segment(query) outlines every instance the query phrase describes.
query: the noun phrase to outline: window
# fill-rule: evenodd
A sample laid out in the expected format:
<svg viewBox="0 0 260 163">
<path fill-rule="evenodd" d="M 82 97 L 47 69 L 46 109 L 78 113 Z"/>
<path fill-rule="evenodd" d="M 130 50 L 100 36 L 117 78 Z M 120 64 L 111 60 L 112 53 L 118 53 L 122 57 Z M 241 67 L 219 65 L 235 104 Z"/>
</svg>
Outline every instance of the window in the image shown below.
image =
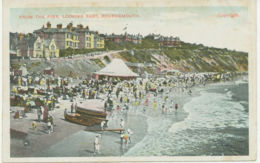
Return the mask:
<svg viewBox="0 0 260 163">
<path fill-rule="evenodd" d="M 40 49 L 41 49 L 41 43 L 37 43 L 37 48 Z"/>
<path fill-rule="evenodd" d="M 53 44 L 51 47 L 52 52 L 53 51 L 55 50 L 55 46 Z"/>
</svg>

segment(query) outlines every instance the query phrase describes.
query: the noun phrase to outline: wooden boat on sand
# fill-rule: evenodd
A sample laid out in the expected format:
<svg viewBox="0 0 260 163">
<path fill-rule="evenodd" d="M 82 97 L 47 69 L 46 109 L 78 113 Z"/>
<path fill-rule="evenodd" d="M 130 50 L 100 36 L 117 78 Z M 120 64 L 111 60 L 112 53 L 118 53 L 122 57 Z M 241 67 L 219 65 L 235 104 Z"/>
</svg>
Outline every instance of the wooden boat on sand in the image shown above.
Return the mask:
<svg viewBox="0 0 260 163">
<path fill-rule="evenodd" d="M 75 114 L 67 114 L 65 115 L 65 119 L 68 121 L 82 125 L 88 126 L 99 125 L 100 125 L 102 121 L 106 121 L 106 118 L 107 114 L 104 108 L 104 101 L 96 99 L 91 99 L 78 104 Z"/>
</svg>

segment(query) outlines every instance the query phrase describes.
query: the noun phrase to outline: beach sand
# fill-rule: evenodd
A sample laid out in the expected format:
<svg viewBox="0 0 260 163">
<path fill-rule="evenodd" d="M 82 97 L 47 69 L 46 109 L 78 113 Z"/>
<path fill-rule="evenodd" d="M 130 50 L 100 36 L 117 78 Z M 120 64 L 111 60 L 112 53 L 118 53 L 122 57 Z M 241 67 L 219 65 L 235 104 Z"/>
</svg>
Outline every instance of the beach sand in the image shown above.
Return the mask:
<svg viewBox="0 0 260 163">
<path fill-rule="evenodd" d="M 120 139 L 120 133 L 116 132 L 91 132 L 84 130 L 75 133 L 67 137 L 56 144 L 52 145 L 51 147 L 46 150 L 36 154 L 37 157 L 81 157 L 104 156 L 120 156 L 124 154 L 127 150 L 143 139 L 144 135 L 142 135 L 146 133 L 147 126 L 145 118 L 142 116 L 129 116 L 129 120 L 133 122 L 126 126 L 132 129 L 133 133 L 134 133 L 131 137 L 132 142 L 126 145 L 121 146 Z M 95 136 L 99 135 L 101 133 L 100 144 L 100 154 L 94 154 L 94 144 Z"/>
<path fill-rule="evenodd" d="M 145 114 L 143 111 L 143 105 L 141 104 L 138 108 L 130 107 L 127 117 L 124 117 L 126 122 L 126 129 L 130 128 L 135 133 L 131 136 L 132 142 L 122 146 L 120 142 L 120 134 L 115 132 L 104 132 L 102 133 L 100 154 L 94 154 L 94 145 L 93 145 L 95 136 L 101 134 L 101 132 L 89 132 L 87 127 L 65 121 L 63 117 L 64 108 L 69 108 L 71 102 L 67 101 L 60 101 L 60 108 L 55 110 L 53 114 L 55 118 L 54 121 L 55 124 L 54 129 L 54 133 L 47 135 L 47 124 L 42 122 L 38 124 L 38 130 L 34 131 L 32 128 L 32 123 L 36 118 L 36 113 L 28 113 L 26 118 L 16 120 L 12 119 L 10 128 L 29 133 L 26 139 L 30 144 L 24 147 L 24 139 L 11 139 L 11 157 L 76 157 L 99 156 L 122 156 L 130 149 L 139 142 L 146 136 L 148 128 L 147 120 L 150 116 L 154 117 L 162 118 L 161 106 L 160 101 L 161 96 L 159 93 L 157 97 L 150 96 L 150 101 L 157 99 L 158 101 L 158 107 L 155 111 L 152 107 L 146 109 Z M 175 93 L 170 95 L 179 106 L 178 112 L 173 111 L 167 115 L 162 115 L 167 118 L 171 118 L 174 117 L 173 122 L 174 123 L 184 120 L 188 114 L 183 111 L 182 107 L 184 104 L 191 96 L 184 93 Z M 119 128 L 121 116 L 115 115 L 109 122 L 109 128 Z"/>
</svg>

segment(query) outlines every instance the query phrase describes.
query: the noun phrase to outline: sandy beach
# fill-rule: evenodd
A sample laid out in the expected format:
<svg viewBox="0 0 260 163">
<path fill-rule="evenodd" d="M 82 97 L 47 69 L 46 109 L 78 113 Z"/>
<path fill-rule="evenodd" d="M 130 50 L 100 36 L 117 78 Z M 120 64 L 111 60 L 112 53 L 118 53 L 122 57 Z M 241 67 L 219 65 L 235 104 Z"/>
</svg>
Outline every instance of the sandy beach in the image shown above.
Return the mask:
<svg viewBox="0 0 260 163">
<path fill-rule="evenodd" d="M 194 151 L 198 151 L 198 155 L 205 153 L 209 155 L 226 155 L 230 153 L 235 154 L 247 153 L 248 146 L 242 150 L 236 150 L 240 146 L 244 146 L 248 139 L 248 128 L 244 125 L 236 126 L 236 121 L 245 121 L 240 119 L 247 116 L 248 110 L 248 104 L 245 108 L 245 113 L 235 110 L 231 113 L 237 116 L 237 120 L 227 118 L 221 119 L 225 114 L 228 115 L 231 111 L 225 110 L 221 113 L 219 108 L 214 108 L 203 110 L 196 110 L 196 106 L 202 108 L 210 104 L 204 103 L 208 101 L 211 104 L 220 100 L 224 103 L 226 99 L 217 99 L 225 95 L 227 99 L 231 98 L 236 101 L 225 103 L 228 107 L 232 107 L 244 109 L 245 103 L 237 104 L 236 99 L 245 100 L 240 94 L 238 96 L 230 95 L 232 91 L 236 92 L 240 89 L 233 84 L 237 81 L 232 82 L 212 83 L 205 86 L 199 85 L 192 88 L 192 93 L 190 94 L 177 88 L 169 89 L 156 95 L 151 92 L 144 97 L 138 100 L 138 105 L 135 105 L 135 101 L 131 98 L 128 111 L 119 111 L 113 110 L 108 117 L 108 129 L 115 129 L 120 128 L 120 120 L 123 118 L 126 124 L 125 129 L 131 129 L 133 133 L 131 136 L 131 143 L 125 144 L 121 144 L 119 132 L 103 131 L 87 131 L 92 128 L 99 130 L 101 126 L 88 127 L 72 123 L 64 120 L 64 109 L 70 107 L 71 103 L 69 100 L 63 100 L 58 104 L 61 106 L 51 113 L 54 117 L 54 132 L 50 134 L 47 133 L 47 124 L 43 122 L 38 123 L 37 131 L 32 129 L 32 122 L 36 120 L 37 116 L 36 112 L 27 113 L 25 118 L 19 119 L 11 119 L 11 129 L 26 132 L 28 136 L 20 139 L 16 138 L 11 138 L 11 157 L 88 157 L 111 156 L 135 156 L 188 155 L 194 155 Z M 96 136 L 100 136 L 100 153 L 94 153 L 94 141 Z M 118 105 L 122 108 L 124 103 L 121 103 L 113 93 L 114 106 Z M 211 123 L 212 119 L 206 118 L 215 114 L 219 120 Z M 204 138 L 209 139 L 210 143 L 203 139 L 200 144 L 196 139 Z M 206 135 L 210 133 L 220 135 L 211 138 Z M 11 107 L 12 111 L 24 108 Z M 148 105 L 144 102 L 147 98 L 149 100 Z M 175 111 L 175 104 L 178 104 L 178 109 Z M 163 111 L 163 104 L 167 111 Z M 158 105 L 154 108 L 154 102 Z M 10 116 L 13 117 L 14 113 L 13 111 Z M 214 126 L 212 131 L 210 124 Z M 203 113 L 206 111 L 212 111 L 208 113 Z M 78 102 L 84 99 L 77 99 Z M 195 139 L 196 144 L 192 143 Z"/>
<path fill-rule="evenodd" d="M 123 155 L 136 144 L 142 140 L 147 134 L 149 119 L 150 116 L 154 117 L 158 117 L 157 121 L 160 121 L 161 115 L 161 104 L 158 104 L 157 110 L 151 107 L 153 100 L 157 99 L 158 103 L 163 100 L 164 96 L 169 95 L 179 106 L 178 112 L 173 111 L 167 115 L 163 115 L 167 118 L 173 118 L 173 123 L 175 123 L 184 120 L 187 115 L 182 108 L 184 104 L 191 96 L 186 93 L 180 93 L 173 94 L 163 93 L 155 97 L 151 94 L 150 99 L 150 107 L 146 107 L 144 105 L 144 99 L 140 101 L 140 105 L 137 107 L 131 105 L 126 118 L 126 129 L 130 128 L 134 133 L 131 138 L 133 142 L 121 145 L 120 140 L 120 134 L 117 132 L 93 132 L 87 131 L 88 127 L 72 123 L 64 120 L 64 109 L 69 107 L 71 103 L 67 100 L 60 101 L 60 108 L 55 109 L 52 113 L 54 117 L 54 132 L 50 134 L 47 133 L 47 125 L 43 122 L 38 123 L 38 129 L 33 131 L 32 123 L 37 117 L 36 112 L 26 114 L 26 118 L 20 119 L 11 119 L 11 128 L 20 131 L 28 133 L 26 139 L 29 143 L 29 145 L 24 146 L 24 139 L 11 138 L 11 156 L 16 157 L 22 156 L 27 157 L 37 156 L 38 157 L 69 157 L 76 156 L 80 157 L 93 156 L 121 156 Z M 119 128 L 119 125 L 122 115 L 113 114 L 110 119 L 108 124 L 109 128 Z M 94 154 L 94 148 L 93 144 L 95 136 L 100 134 L 102 135 L 101 142 L 101 154 Z M 15 110 L 23 108 L 14 107 L 10 110 Z M 12 118 L 14 113 L 10 114 Z M 121 105 L 118 101 L 117 104 Z M 146 111 L 143 110 L 144 106 Z"/>
</svg>

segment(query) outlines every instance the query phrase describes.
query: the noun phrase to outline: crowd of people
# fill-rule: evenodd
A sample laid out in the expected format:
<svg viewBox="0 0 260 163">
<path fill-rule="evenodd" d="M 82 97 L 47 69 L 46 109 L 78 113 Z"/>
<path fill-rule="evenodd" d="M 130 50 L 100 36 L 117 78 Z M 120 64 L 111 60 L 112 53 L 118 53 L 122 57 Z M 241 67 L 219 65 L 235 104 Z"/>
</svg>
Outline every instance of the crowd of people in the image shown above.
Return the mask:
<svg viewBox="0 0 260 163">
<path fill-rule="evenodd" d="M 108 114 L 107 118 L 109 123 L 103 121 L 100 125 L 101 130 L 103 130 L 107 127 L 109 127 L 110 121 L 115 121 L 120 120 L 118 126 L 122 131 L 119 136 L 122 148 L 132 141 L 131 139 L 133 132 L 128 126 L 128 113 L 142 112 L 144 114 L 149 110 L 161 110 L 161 114 L 168 114 L 178 110 L 180 106 L 174 99 L 169 98 L 169 94 L 175 93 L 177 94 L 184 93 L 188 95 L 192 95 L 192 87 L 199 85 L 205 86 L 207 82 L 214 81 L 217 75 L 209 74 L 201 74 L 192 73 L 188 74 L 184 74 L 161 78 L 140 78 L 129 80 L 125 80 L 118 78 L 105 78 L 98 80 L 92 79 L 79 80 L 74 81 L 67 78 L 45 78 L 45 81 L 36 84 L 33 79 L 28 79 L 28 82 L 23 83 L 18 81 L 18 86 L 22 85 L 28 88 L 31 86 L 35 88 L 39 85 L 41 85 L 42 92 L 32 90 L 32 91 L 23 92 L 25 106 L 24 113 L 36 108 L 36 116 L 37 121 L 33 121 L 32 126 L 34 130 L 37 130 L 38 123 L 43 122 L 47 125 L 47 133 L 50 134 L 54 131 L 55 122 L 54 124 L 55 115 L 53 113 L 58 107 L 61 100 L 67 100 L 71 101 L 70 112 L 75 114 L 77 107 L 77 100 L 100 99 L 104 99 L 104 109 Z M 94 144 L 94 153 L 100 153 L 100 137 L 99 135 L 95 137 Z M 17 94 L 21 94 L 15 85 L 12 93 Z M 64 108 L 64 116 L 68 113 L 68 108 Z M 227 77 L 233 77 L 230 75 L 223 75 L 227 80 Z M 35 95 L 38 95 L 37 98 L 31 98 Z M 31 105 L 33 100 L 35 105 Z"/>
</svg>

